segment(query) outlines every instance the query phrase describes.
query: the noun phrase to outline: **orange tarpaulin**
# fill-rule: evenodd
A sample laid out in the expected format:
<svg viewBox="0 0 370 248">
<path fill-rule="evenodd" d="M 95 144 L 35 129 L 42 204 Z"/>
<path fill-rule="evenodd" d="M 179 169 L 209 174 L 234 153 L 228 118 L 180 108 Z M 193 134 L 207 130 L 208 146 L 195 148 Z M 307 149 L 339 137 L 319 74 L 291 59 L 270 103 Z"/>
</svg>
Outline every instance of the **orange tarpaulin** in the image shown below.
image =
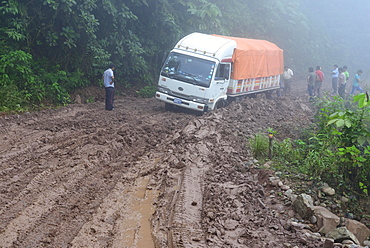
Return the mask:
<svg viewBox="0 0 370 248">
<path fill-rule="evenodd" d="M 265 40 L 248 39 L 244 38 L 231 37 L 215 35 L 221 37 L 228 39 L 234 40 L 237 45 L 232 58 L 233 65 L 233 69 L 232 78 L 238 80 L 250 78 L 265 77 L 282 74 L 284 69 L 283 60 L 283 50 L 273 43 Z"/>
</svg>

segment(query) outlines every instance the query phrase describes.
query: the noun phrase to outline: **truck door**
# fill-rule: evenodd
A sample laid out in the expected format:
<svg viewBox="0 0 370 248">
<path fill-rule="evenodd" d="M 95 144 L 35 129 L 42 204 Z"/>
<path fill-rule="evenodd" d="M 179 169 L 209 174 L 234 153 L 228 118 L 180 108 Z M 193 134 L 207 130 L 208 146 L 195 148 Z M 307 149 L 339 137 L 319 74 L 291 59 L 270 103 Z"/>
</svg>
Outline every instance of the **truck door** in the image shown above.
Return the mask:
<svg viewBox="0 0 370 248">
<path fill-rule="evenodd" d="M 223 107 L 226 105 L 226 101 L 227 95 L 226 95 L 229 84 L 231 69 L 230 71 L 231 65 L 230 63 L 220 63 L 218 66 L 214 79 L 214 85 L 213 87 L 214 89 L 212 97 L 216 102 L 213 108 L 213 109 Z"/>
</svg>

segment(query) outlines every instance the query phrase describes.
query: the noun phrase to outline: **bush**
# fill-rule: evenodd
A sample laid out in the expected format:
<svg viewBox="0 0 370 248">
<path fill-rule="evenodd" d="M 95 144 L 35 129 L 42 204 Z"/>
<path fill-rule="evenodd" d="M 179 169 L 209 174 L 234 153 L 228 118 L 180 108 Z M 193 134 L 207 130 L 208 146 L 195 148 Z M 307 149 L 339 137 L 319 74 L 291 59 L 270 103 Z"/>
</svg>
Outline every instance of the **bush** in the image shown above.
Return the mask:
<svg viewBox="0 0 370 248">
<path fill-rule="evenodd" d="M 84 76 L 82 72 L 78 70 L 77 71 L 68 73 L 62 70 L 60 71 L 58 66 L 50 67 L 45 60 L 35 61 L 31 55 L 21 50 L 3 52 L 0 56 L 0 111 L 4 112 L 21 111 L 29 106 L 36 105 L 41 105 L 45 102 L 50 102 L 57 105 L 70 103 L 70 97 L 69 93 L 80 87 L 88 85 L 88 81 Z"/>
<path fill-rule="evenodd" d="M 156 90 L 157 89 L 156 86 L 146 86 L 135 93 L 139 94 L 137 95 L 144 98 L 149 98 L 154 97 Z"/>
<path fill-rule="evenodd" d="M 252 151 L 254 157 L 258 159 L 265 158 L 266 158 L 268 154 L 269 142 L 267 135 L 261 133 L 257 133 L 253 138 L 249 139 L 249 144 Z"/>
</svg>

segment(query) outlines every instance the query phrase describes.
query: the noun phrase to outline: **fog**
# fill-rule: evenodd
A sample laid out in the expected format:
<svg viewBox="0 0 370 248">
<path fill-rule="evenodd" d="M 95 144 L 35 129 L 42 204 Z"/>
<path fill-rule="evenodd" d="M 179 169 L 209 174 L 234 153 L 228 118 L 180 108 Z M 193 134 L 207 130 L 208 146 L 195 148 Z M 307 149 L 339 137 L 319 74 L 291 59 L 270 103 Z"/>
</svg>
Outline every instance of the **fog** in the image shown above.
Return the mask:
<svg viewBox="0 0 370 248">
<path fill-rule="evenodd" d="M 369 78 L 370 66 L 370 1 L 364 0 L 358 0 L 348 1 L 310 0 L 302 5 L 302 11 L 307 17 L 311 26 L 311 30 L 316 32 L 315 36 L 323 37 L 317 45 L 317 49 L 326 56 L 320 60 L 315 60 L 315 58 L 309 59 L 311 66 L 321 65 L 324 72 L 328 75 L 336 63 L 340 67 L 347 64 L 350 75 L 354 75 L 358 69 L 363 69 L 363 79 L 367 82 Z"/>
</svg>

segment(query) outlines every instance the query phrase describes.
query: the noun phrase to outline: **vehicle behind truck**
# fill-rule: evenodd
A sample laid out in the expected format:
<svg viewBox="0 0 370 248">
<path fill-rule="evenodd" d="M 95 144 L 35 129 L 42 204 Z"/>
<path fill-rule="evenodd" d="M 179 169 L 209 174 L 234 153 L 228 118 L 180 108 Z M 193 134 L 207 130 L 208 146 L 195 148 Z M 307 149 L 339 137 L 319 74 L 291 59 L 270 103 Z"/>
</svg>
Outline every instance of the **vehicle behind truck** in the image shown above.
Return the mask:
<svg viewBox="0 0 370 248">
<path fill-rule="evenodd" d="M 264 92 L 270 94 L 274 91 L 280 88 L 280 78 L 283 71 L 283 50 L 274 44 L 268 41 L 197 33 L 193 33 L 186 36 L 180 40 L 169 54 L 162 68 L 160 75 L 156 94 L 156 98 L 164 102 L 166 110 L 170 110 L 175 106 L 195 110 L 201 113 L 216 109 L 221 107 L 225 107 L 227 103 L 239 97 Z"/>
</svg>

